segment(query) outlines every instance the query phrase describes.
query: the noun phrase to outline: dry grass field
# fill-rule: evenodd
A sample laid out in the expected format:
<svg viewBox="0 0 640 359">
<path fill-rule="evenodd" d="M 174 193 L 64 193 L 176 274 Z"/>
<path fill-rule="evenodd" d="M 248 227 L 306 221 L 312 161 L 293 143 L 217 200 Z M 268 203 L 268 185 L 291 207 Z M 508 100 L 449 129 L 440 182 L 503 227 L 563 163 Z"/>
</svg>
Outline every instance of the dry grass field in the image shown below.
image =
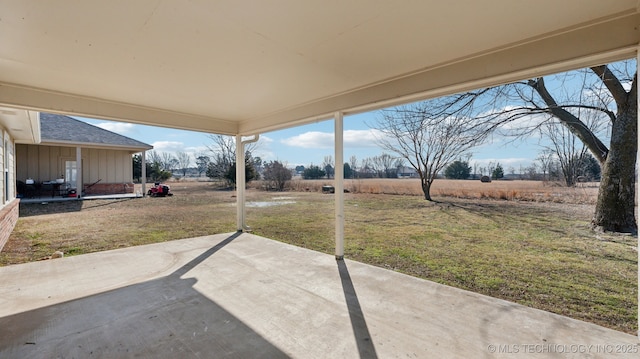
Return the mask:
<svg viewBox="0 0 640 359">
<path fill-rule="evenodd" d="M 492 182 L 436 180 L 433 190 L 434 202 L 423 201 L 417 180 L 353 180 L 347 182 L 345 198 L 345 256 L 351 259 L 598 324 L 633 334 L 637 332 L 637 241 L 635 237 L 591 232 L 589 225 L 597 188 L 593 186 L 567 188 L 539 182 L 519 181 L 496 181 Z M 66 256 L 211 234 L 235 231 L 235 196 L 233 191 L 221 190 L 213 182 L 171 182 L 173 197 L 91 201 L 20 205 L 21 217 L 8 243 L 0 254 L 0 266 L 45 259 L 58 249 Z M 259 190 L 259 183 L 252 183 L 247 193 L 247 221 L 254 234 L 314 250 L 332 254 L 334 250 L 334 196 L 321 193 L 321 187 L 333 181 L 293 181 L 288 192 L 267 192 Z"/>
<path fill-rule="evenodd" d="M 441 197 L 471 199 L 488 199 L 511 200 L 541 202 L 595 204 L 598 188 L 598 183 L 594 182 L 578 184 L 575 188 L 569 188 L 557 182 L 551 182 L 520 180 L 502 180 L 483 183 L 478 180 L 459 180 L 437 179 L 433 184 L 431 191 L 432 197 L 436 198 Z M 355 193 L 406 195 L 412 195 L 423 196 L 419 179 L 347 179 L 345 183 L 345 190 Z M 297 180 L 291 182 L 291 191 L 321 191 L 321 186 L 334 184 L 332 180 Z M 259 188 L 259 184 L 255 183 L 253 188 Z"/>
</svg>

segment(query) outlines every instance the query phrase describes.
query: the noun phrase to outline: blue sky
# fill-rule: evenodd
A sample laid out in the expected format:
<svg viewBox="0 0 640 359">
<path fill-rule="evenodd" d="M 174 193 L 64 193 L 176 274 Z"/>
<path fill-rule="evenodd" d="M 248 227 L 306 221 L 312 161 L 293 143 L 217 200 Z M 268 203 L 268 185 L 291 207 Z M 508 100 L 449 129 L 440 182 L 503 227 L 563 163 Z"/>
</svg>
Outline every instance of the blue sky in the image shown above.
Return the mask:
<svg viewBox="0 0 640 359">
<path fill-rule="evenodd" d="M 328 120 L 307 125 L 261 134 L 259 143 L 254 153 L 265 161 L 278 160 L 292 168 L 297 165 L 322 164 L 326 155 L 334 157 L 333 142 L 334 120 Z M 208 134 L 203 133 L 117 122 L 76 117 L 77 119 L 149 144 L 154 146 L 154 151 L 165 152 L 186 152 L 192 154 L 207 152 L 207 146 L 212 142 Z M 518 174 L 521 169 L 531 165 L 542 149 L 537 143 L 537 138 L 530 138 L 527 142 L 517 141 L 507 138 L 494 138 L 492 142 L 479 146 L 472 151 L 471 164 L 476 163 L 480 166 L 486 166 L 489 162 L 500 163 L 508 174 L 511 166 Z M 365 158 L 379 155 L 385 151 L 376 144 L 374 131 L 367 125 L 376 123 L 376 111 L 344 117 L 344 158 L 347 163 L 352 155 L 356 156 L 358 164 Z"/>
</svg>

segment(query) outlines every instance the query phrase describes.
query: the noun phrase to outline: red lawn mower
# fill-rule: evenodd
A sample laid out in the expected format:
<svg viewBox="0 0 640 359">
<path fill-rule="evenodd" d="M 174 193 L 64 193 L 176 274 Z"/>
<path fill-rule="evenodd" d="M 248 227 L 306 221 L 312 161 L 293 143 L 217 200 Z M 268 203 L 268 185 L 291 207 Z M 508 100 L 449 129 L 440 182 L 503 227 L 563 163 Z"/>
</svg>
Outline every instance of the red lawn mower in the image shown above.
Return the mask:
<svg viewBox="0 0 640 359">
<path fill-rule="evenodd" d="M 147 191 L 147 195 L 151 196 L 152 197 L 158 197 L 173 196 L 173 194 L 170 190 L 170 188 L 168 185 L 162 184 L 159 182 L 155 182 L 153 187 L 152 187 Z"/>
</svg>

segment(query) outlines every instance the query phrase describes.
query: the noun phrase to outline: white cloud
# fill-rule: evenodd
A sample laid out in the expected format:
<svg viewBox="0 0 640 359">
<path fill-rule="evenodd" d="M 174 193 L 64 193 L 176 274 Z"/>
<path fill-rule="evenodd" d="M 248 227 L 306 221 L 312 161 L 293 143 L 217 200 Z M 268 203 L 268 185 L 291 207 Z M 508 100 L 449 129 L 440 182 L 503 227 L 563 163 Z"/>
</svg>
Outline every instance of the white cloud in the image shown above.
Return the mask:
<svg viewBox="0 0 640 359">
<path fill-rule="evenodd" d="M 202 145 L 200 146 L 190 146 L 184 147 L 184 152 L 193 153 L 205 153 L 209 152 L 209 150 L 206 146 Z"/>
<path fill-rule="evenodd" d="M 278 156 L 272 151 L 270 150 L 260 149 L 255 152 L 254 156 L 256 157 L 260 157 L 263 161 L 266 161 L 279 160 Z"/>
<path fill-rule="evenodd" d="M 178 152 L 183 152 L 189 154 L 192 160 L 195 161 L 196 157 L 202 154 L 210 155 L 208 148 L 205 146 L 185 146 L 184 142 L 172 141 L 157 141 L 151 144 L 154 146 L 153 151 L 156 151 L 158 153 L 167 153 L 173 156 L 176 156 Z M 193 161 L 191 164 L 193 167 L 195 164 Z"/>
<path fill-rule="evenodd" d="M 329 148 L 333 147 L 334 139 L 333 133 L 322 132 L 316 131 L 310 131 L 285 139 L 281 140 L 282 143 L 292 147 L 311 148 Z"/>
<path fill-rule="evenodd" d="M 151 144 L 154 148 L 155 151 L 160 152 L 185 152 L 185 148 L 184 143 L 175 141 L 156 141 Z"/>
<path fill-rule="evenodd" d="M 346 147 L 378 147 L 377 140 L 383 137 L 383 133 L 379 130 L 375 129 L 369 129 L 367 130 L 348 130 L 344 131 L 344 143 Z"/>
<path fill-rule="evenodd" d="M 123 135 L 129 135 L 136 132 L 134 124 L 119 122 L 104 122 L 96 124 L 96 126 L 109 131 Z"/>
<path fill-rule="evenodd" d="M 266 144 L 273 143 L 274 141 L 271 137 L 263 135 L 260 135 L 260 137 L 258 143 L 262 144 L 262 143 Z"/>
<path fill-rule="evenodd" d="M 284 144 L 292 147 L 311 148 L 317 148 L 322 149 L 333 148 L 334 144 L 334 134 L 329 132 L 310 131 L 280 141 Z M 345 130 L 343 136 L 345 147 L 377 147 L 376 138 L 379 138 L 383 134 L 378 130 L 370 129 L 368 130 Z"/>
</svg>

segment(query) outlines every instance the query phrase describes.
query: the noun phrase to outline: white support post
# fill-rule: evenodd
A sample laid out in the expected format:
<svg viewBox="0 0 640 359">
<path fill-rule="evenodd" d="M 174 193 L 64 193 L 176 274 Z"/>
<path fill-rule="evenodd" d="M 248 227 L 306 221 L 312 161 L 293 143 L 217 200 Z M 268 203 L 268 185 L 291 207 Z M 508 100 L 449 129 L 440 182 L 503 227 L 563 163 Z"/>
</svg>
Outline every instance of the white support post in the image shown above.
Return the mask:
<svg viewBox="0 0 640 359">
<path fill-rule="evenodd" d="M 334 117 L 335 125 L 334 136 L 335 134 L 335 169 L 334 173 L 335 205 L 335 239 L 336 241 L 335 256 L 337 260 L 342 260 L 344 257 L 344 170 L 343 117 L 343 112 L 336 112 Z"/>
<path fill-rule="evenodd" d="M 142 151 L 141 156 L 141 185 L 142 197 L 146 196 L 146 178 L 147 180 L 146 173 L 146 151 Z"/>
<path fill-rule="evenodd" d="M 241 135 L 236 135 L 236 177 L 237 211 L 237 231 L 250 231 L 250 227 L 246 225 L 245 212 L 246 173 L 245 170 L 246 165 L 245 162 L 245 144 L 259 141 L 259 134 L 257 134 L 252 137 L 243 141 Z"/>
<path fill-rule="evenodd" d="M 82 198 L 83 194 L 82 195 L 83 189 L 83 178 L 82 174 L 83 170 L 82 165 L 82 151 L 80 146 L 76 147 L 76 194 L 77 198 Z"/>
<path fill-rule="evenodd" d="M 236 190 L 237 212 L 237 231 L 242 232 L 245 225 L 245 159 L 244 148 L 241 135 L 236 135 Z"/>
</svg>

